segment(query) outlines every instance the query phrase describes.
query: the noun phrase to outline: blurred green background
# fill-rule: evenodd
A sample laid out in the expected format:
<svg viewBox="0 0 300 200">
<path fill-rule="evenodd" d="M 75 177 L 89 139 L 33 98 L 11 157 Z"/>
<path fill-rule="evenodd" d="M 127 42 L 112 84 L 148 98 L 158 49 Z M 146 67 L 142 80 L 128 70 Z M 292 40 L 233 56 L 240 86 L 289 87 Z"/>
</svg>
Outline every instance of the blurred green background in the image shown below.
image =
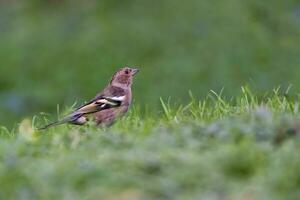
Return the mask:
<svg viewBox="0 0 300 200">
<path fill-rule="evenodd" d="M 280 85 L 285 87 L 291 83 L 295 92 L 300 90 L 300 0 L 272 0 L 268 1 L 256 0 L 189 0 L 185 1 L 179 0 L 98 0 L 77 1 L 55 0 L 34 0 L 28 1 L 2 0 L 0 4 L 0 92 L 1 104 L 0 125 L 12 126 L 22 118 L 43 112 L 56 113 L 56 105 L 69 106 L 76 101 L 80 103 L 91 98 L 104 87 L 115 70 L 126 65 L 133 66 L 140 66 L 141 72 L 137 77 L 133 88 L 135 103 L 144 107 L 157 108 L 160 97 L 171 97 L 174 102 L 188 102 L 188 90 L 192 91 L 196 97 L 201 98 L 211 90 L 219 91 L 224 87 L 225 96 L 232 96 L 239 92 L 241 86 L 249 84 L 258 92 L 262 93 Z"/>
</svg>

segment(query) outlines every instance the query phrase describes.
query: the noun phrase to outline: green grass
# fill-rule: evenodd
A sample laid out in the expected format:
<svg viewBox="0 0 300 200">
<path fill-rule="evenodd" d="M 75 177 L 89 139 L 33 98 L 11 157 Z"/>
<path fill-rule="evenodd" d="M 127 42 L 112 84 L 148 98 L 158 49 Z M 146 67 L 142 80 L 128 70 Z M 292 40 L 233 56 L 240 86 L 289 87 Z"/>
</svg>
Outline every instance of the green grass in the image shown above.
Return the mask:
<svg viewBox="0 0 300 200">
<path fill-rule="evenodd" d="M 221 199 L 299 199 L 300 174 L 299 143 L 300 122 L 299 105 L 300 95 L 289 92 L 291 83 L 295 92 L 300 90 L 300 11 L 299 2 L 295 0 L 275 1 L 249 0 L 210 0 L 166 0 L 153 2 L 148 0 L 129 0 L 125 1 L 97 0 L 81 1 L 65 0 L 0 1 L 0 10 L 0 199 L 72 199 L 129 199 Z M 71 105 L 74 101 L 83 102 L 91 98 L 105 86 L 116 69 L 125 65 L 140 66 L 141 71 L 133 83 L 134 106 L 126 117 L 109 129 L 98 129 L 92 126 L 60 126 L 41 133 L 35 129 L 53 120 L 70 109 L 58 106 L 55 114 L 55 105 Z M 255 92 L 244 87 L 239 97 L 240 86 L 250 83 Z M 276 85 L 282 85 L 285 90 L 279 89 L 263 94 Z"/>
<path fill-rule="evenodd" d="M 299 136 L 300 130 L 299 99 L 289 100 L 286 93 L 275 90 L 269 94 L 259 98 L 245 87 L 239 98 L 225 99 L 219 94 L 212 92 L 200 102 L 192 96 L 189 104 L 184 106 L 172 105 L 172 103 L 162 99 L 161 113 L 157 116 L 151 114 L 141 115 L 138 108 L 133 108 L 128 116 L 110 128 L 104 129 L 98 129 L 92 126 L 79 127 L 75 126 L 61 126 L 42 132 L 35 131 L 34 127 L 39 126 L 45 122 L 42 116 L 36 117 L 32 120 L 24 119 L 17 129 L 11 130 L 1 127 L 0 132 L 0 199 L 110 199 L 126 199 L 130 200 L 141 199 L 275 199 L 298 199 L 299 195 L 300 177 Z"/>
<path fill-rule="evenodd" d="M 0 115 L 0 125 L 12 127 L 15 121 L 20 121 L 22 117 L 34 115 L 40 112 L 54 112 L 56 104 L 69 105 L 75 101 L 80 102 L 87 101 L 105 86 L 116 69 L 125 65 L 140 66 L 141 71 L 134 81 L 133 90 L 134 99 L 153 109 L 158 109 L 160 104 L 159 97 L 166 98 L 170 96 L 176 98 L 176 102 L 186 104 L 189 100 L 186 92 L 190 89 L 197 98 L 204 98 L 211 89 L 218 91 L 224 87 L 223 95 L 228 97 L 238 95 L 241 85 L 250 84 L 260 95 L 278 85 L 285 87 L 292 83 L 294 91 L 300 91 L 300 8 L 298 0 L 272 0 L 268 1 L 256 0 L 191 0 L 187 2 L 180 0 L 164 0 L 160 1 L 138 0 L 115 1 L 109 0 L 90 0 L 86 1 L 72 0 L 40 0 L 10 1 L 0 1 L 0 112 L 6 115 Z"/>
</svg>

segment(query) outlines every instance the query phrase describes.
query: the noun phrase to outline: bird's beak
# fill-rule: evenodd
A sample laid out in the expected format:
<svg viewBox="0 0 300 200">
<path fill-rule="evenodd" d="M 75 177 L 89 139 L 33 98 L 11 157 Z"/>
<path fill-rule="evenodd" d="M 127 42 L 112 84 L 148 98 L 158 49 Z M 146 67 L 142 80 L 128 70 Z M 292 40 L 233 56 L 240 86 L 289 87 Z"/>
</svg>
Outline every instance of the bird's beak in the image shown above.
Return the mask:
<svg viewBox="0 0 300 200">
<path fill-rule="evenodd" d="M 135 75 L 139 72 L 139 69 L 132 69 L 132 74 Z"/>
</svg>

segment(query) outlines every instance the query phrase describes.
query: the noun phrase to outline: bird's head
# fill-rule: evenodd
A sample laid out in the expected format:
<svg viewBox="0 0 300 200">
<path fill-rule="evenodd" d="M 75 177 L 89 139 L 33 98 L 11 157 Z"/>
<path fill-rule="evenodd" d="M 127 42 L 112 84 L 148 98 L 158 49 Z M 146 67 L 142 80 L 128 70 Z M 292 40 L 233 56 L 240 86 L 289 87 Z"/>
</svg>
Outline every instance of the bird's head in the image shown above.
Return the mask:
<svg viewBox="0 0 300 200">
<path fill-rule="evenodd" d="M 131 86 L 133 78 L 139 71 L 139 69 L 132 68 L 126 67 L 119 69 L 113 76 L 110 83 L 111 85 L 119 87 L 127 87 Z"/>
</svg>

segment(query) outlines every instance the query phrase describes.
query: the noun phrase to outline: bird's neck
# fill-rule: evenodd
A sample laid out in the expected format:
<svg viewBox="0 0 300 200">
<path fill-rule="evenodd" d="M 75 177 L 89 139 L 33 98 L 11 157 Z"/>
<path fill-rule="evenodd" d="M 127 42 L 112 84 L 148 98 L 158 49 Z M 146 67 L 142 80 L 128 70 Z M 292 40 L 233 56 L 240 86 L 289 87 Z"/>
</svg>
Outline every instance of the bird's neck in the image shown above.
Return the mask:
<svg viewBox="0 0 300 200">
<path fill-rule="evenodd" d="M 129 90 L 131 89 L 131 85 L 126 84 L 122 83 L 115 83 L 111 84 L 112 86 L 116 87 L 126 90 L 130 89 Z"/>
</svg>

